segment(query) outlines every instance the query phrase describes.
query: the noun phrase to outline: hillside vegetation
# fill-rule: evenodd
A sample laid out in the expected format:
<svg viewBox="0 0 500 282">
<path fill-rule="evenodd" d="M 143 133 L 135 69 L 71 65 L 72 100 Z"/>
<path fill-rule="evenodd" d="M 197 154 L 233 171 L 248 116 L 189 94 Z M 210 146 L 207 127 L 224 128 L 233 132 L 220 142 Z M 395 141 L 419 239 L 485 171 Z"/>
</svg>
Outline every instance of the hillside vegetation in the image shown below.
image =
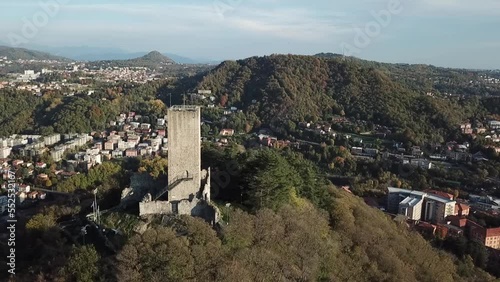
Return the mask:
<svg viewBox="0 0 500 282">
<path fill-rule="evenodd" d="M 431 141 L 441 141 L 450 134 L 456 134 L 457 126 L 466 119 L 476 115 L 484 114 L 484 109 L 478 100 L 470 99 L 430 97 L 416 90 L 411 85 L 393 77 L 395 73 L 355 60 L 343 60 L 339 58 L 326 58 L 307 56 L 283 55 L 274 55 L 265 57 L 255 57 L 237 61 L 226 61 L 200 80 L 197 87 L 203 89 L 212 89 L 220 100 L 238 107 L 250 114 L 256 115 L 261 123 L 282 127 L 290 121 L 295 122 L 317 120 L 328 120 L 331 116 L 340 114 L 392 127 L 405 138 L 420 143 L 425 139 Z"/>
<path fill-rule="evenodd" d="M 215 229 L 201 220 L 186 216 L 157 218 L 148 221 L 149 226 L 138 232 L 129 232 L 117 254 L 108 254 L 89 245 L 71 247 L 61 236 L 56 224 L 58 218 L 72 211 L 66 207 L 60 207 L 60 211 L 48 210 L 28 221 L 26 240 L 29 244 L 19 247 L 19 270 L 29 267 L 30 271 L 20 271 L 18 278 L 28 281 L 392 281 L 396 282 L 403 281 L 494 281 L 492 277 L 475 267 L 471 259 L 459 260 L 444 252 L 435 250 L 419 234 L 409 231 L 403 221 L 396 221 L 363 203 L 360 199 L 342 190 L 322 184 L 322 177 L 314 174 L 314 164 L 271 150 L 233 156 L 243 168 L 241 176 L 248 186 L 245 190 L 246 198 L 242 207 L 221 207 L 223 222 Z M 128 224 L 145 225 L 125 214 L 121 216 L 114 214 L 114 222 L 127 222 L 127 230 L 138 230 Z M 309 187 L 307 182 L 311 176 L 320 180 Z M 314 198 L 318 190 L 323 191 L 321 201 Z M 245 166 L 257 166 L 257 171 L 248 171 Z M 27 252 L 31 248 L 40 248 L 36 254 Z M 266 163 L 271 159 L 281 166 Z M 264 193 L 270 190 L 265 185 L 272 186 L 273 193 Z"/>
<path fill-rule="evenodd" d="M 63 96 L 61 91 L 45 91 L 42 97 L 36 97 L 32 93 L 5 88 L 0 90 L 0 137 L 7 137 L 13 134 L 28 133 L 44 134 L 61 133 L 89 133 L 95 130 L 103 130 L 109 127 L 109 122 L 116 120 L 117 115 L 123 112 L 135 111 L 147 117 L 143 121 L 154 123 L 156 118 L 163 117 L 166 113 L 166 105 L 156 97 L 168 84 L 157 82 L 137 87 L 108 87 L 104 86 L 91 96 L 83 95 Z"/>
<path fill-rule="evenodd" d="M 144 56 L 132 59 L 124 60 L 110 60 L 90 62 L 89 65 L 94 66 L 123 67 L 144 67 L 152 69 L 158 69 L 170 65 L 176 64 L 176 62 L 164 55 L 157 51 L 152 51 Z"/>
<path fill-rule="evenodd" d="M 4 46 L 0 46 L 0 57 L 6 57 L 10 60 L 44 60 L 63 61 L 61 62 L 67 61 L 71 61 L 70 59 L 58 56 L 52 55 L 48 53 L 37 51 L 30 50 L 22 48 L 15 48 Z"/>
</svg>

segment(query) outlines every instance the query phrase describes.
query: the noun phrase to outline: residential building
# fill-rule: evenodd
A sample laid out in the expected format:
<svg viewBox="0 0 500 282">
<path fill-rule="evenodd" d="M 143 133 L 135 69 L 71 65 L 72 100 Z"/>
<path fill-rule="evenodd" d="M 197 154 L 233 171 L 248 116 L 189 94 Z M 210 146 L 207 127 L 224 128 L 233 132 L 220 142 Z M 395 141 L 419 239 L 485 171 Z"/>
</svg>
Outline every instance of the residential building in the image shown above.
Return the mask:
<svg viewBox="0 0 500 282">
<path fill-rule="evenodd" d="M 43 162 L 37 162 L 35 165 L 36 169 L 37 168 L 43 169 L 47 167 L 47 164 Z"/>
<path fill-rule="evenodd" d="M 54 161 L 57 162 L 61 161 L 64 155 L 65 149 L 65 147 L 61 146 L 59 147 L 53 148 L 55 149 L 51 151 L 51 156 Z"/>
<path fill-rule="evenodd" d="M 115 143 L 111 140 L 104 143 L 104 150 L 110 150 L 110 151 L 115 149 Z"/>
<path fill-rule="evenodd" d="M 364 150 L 365 154 L 369 155 L 374 157 L 378 155 L 379 151 L 378 149 L 369 148 L 365 148 Z"/>
<path fill-rule="evenodd" d="M 2 147 L 4 148 L 0 148 L 0 158 L 6 158 L 11 154 L 12 150 L 12 148 L 10 147 Z"/>
<path fill-rule="evenodd" d="M 235 132 L 234 129 L 223 129 L 220 131 L 220 135 L 223 136 L 233 136 Z"/>
<path fill-rule="evenodd" d="M 467 224 L 469 231 L 469 239 L 474 240 L 481 242 L 487 247 L 495 249 L 500 249 L 500 228 L 485 228 L 476 223 L 472 221 L 468 220 Z"/>
<path fill-rule="evenodd" d="M 455 213 L 459 216 L 468 216 L 470 212 L 470 207 L 468 205 L 461 203 L 457 203 L 455 209 Z"/>
<path fill-rule="evenodd" d="M 363 152 L 363 148 L 361 147 L 352 147 L 351 150 L 351 154 L 355 155 L 362 154 Z"/>
<path fill-rule="evenodd" d="M 138 150 L 136 149 L 127 149 L 125 152 L 125 156 L 128 157 L 137 157 L 138 155 Z"/>
<path fill-rule="evenodd" d="M 119 149 L 115 149 L 117 150 L 112 151 L 112 158 L 122 158 L 124 155 L 124 151 Z"/>
<path fill-rule="evenodd" d="M 423 169 L 431 169 L 432 167 L 432 163 L 430 160 L 424 159 L 411 159 L 409 162 L 410 165 L 422 168 Z"/>
<path fill-rule="evenodd" d="M 416 191 L 390 187 L 389 186 L 388 191 L 387 212 L 402 214 L 414 220 L 421 220 L 436 223 L 444 223 L 446 218 L 451 215 L 455 215 L 455 201 L 432 194 L 420 191 Z"/>
<path fill-rule="evenodd" d="M 420 147 L 416 146 L 415 146 L 411 148 L 411 154 L 416 157 L 420 157 L 424 154 L 423 153 Z"/>
<path fill-rule="evenodd" d="M 462 134 L 466 134 L 468 135 L 473 133 L 472 125 L 469 123 L 464 123 L 466 124 L 462 124 L 460 127 Z"/>
<path fill-rule="evenodd" d="M 124 141 L 120 140 L 118 143 L 118 149 L 124 150 L 129 149 L 135 148 L 135 146 L 136 144 L 132 142 Z"/>
<path fill-rule="evenodd" d="M 492 120 L 493 121 L 489 121 L 488 124 L 489 128 L 493 130 L 495 130 L 500 129 L 500 121 L 496 121 Z"/>
<path fill-rule="evenodd" d="M 454 216 L 450 216 L 446 219 L 453 225 L 460 228 L 465 228 L 467 224 L 468 219 L 462 216 L 458 215 Z"/>
<path fill-rule="evenodd" d="M 31 189 L 31 186 L 29 185 L 23 184 L 19 184 L 18 187 L 18 191 L 21 192 L 29 193 Z"/>
<path fill-rule="evenodd" d="M 48 180 L 49 180 L 49 176 L 46 174 L 39 174 L 38 176 L 37 174 L 37 179 L 40 181 L 42 181 L 42 183 Z"/>
<path fill-rule="evenodd" d="M 43 137 L 43 142 L 45 145 L 46 146 L 51 146 L 60 142 L 61 140 L 61 135 L 59 134 L 56 134 L 52 135 Z"/>
<path fill-rule="evenodd" d="M 131 135 L 133 136 L 128 136 L 127 141 L 132 142 L 135 144 L 134 146 L 140 143 L 140 138 L 141 140 L 140 136 L 136 135 Z"/>
<path fill-rule="evenodd" d="M 158 137 L 159 136 L 165 137 L 166 135 L 166 130 L 164 129 L 161 129 L 157 130 Z"/>
<path fill-rule="evenodd" d="M 167 121 L 163 118 L 159 118 L 158 120 L 157 118 L 157 125 L 160 126 L 165 126 L 166 122 Z"/>
</svg>

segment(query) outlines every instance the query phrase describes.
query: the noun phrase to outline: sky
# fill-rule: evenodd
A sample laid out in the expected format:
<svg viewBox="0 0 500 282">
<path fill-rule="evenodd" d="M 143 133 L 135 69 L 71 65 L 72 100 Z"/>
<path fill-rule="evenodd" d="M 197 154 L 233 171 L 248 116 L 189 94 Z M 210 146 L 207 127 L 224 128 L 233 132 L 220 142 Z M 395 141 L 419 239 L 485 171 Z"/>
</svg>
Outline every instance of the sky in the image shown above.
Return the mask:
<svg viewBox="0 0 500 282">
<path fill-rule="evenodd" d="M 67 47 L 87 46 L 109 48 L 118 48 L 131 52 L 140 52 L 156 50 L 194 58 L 202 58 L 222 60 L 235 59 L 279 53 L 311 55 L 322 52 L 342 53 L 370 60 L 397 63 L 418 63 L 449 67 L 500 69 L 500 0 L 309 0 L 139 0 L 20 0 L 14 1 L 2 0 L 0 4 L 0 42 L 9 45 L 37 45 Z"/>
</svg>

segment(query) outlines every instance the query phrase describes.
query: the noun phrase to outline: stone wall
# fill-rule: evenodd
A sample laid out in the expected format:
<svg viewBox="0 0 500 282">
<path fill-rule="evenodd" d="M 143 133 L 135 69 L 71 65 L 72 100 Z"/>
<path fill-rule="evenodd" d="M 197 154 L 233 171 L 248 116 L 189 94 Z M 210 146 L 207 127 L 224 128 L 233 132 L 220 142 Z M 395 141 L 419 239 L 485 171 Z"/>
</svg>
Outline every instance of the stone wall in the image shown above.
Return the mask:
<svg viewBox="0 0 500 282">
<path fill-rule="evenodd" d="M 168 202 L 162 201 L 158 201 L 144 202 L 144 201 L 139 203 L 139 206 L 140 216 L 150 215 L 167 214 L 172 214 L 172 207 L 170 203 Z"/>
<path fill-rule="evenodd" d="M 204 200 L 208 202 L 212 201 L 211 200 L 211 192 L 210 194 L 211 186 L 211 172 L 209 167 L 208 170 L 203 170 L 202 173 L 202 186 L 201 193 L 200 197 Z"/>
<path fill-rule="evenodd" d="M 179 201 L 187 199 L 192 199 L 198 192 L 201 186 L 201 143 L 200 108 L 192 106 L 180 107 L 173 107 L 168 110 L 168 183 L 171 184 L 180 178 L 193 178 L 192 180 L 184 181 L 169 192 L 169 201 Z"/>
</svg>

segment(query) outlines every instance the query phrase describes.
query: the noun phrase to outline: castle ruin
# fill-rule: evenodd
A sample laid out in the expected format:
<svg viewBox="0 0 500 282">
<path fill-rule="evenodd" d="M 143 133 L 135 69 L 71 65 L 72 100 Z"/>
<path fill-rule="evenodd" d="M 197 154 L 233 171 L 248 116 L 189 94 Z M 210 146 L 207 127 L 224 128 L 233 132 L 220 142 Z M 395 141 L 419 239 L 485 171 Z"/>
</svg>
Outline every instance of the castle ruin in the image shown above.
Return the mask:
<svg viewBox="0 0 500 282">
<path fill-rule="evenodd" d="M 169 214 L 188 215 L 201 217 L 210 222 L 214 223 L 218 221 L 218 212 L 216 207 L 211 204 L 210 193 L 210 169 L 201 171 L 201 116 L 200 107 L 196 106 L 174 106 L 168 109 L 168 183 L 165 188 L 155 194 L 149 193 L 139 204 L 140 216 L 155 214 Z"/>
</svg>

